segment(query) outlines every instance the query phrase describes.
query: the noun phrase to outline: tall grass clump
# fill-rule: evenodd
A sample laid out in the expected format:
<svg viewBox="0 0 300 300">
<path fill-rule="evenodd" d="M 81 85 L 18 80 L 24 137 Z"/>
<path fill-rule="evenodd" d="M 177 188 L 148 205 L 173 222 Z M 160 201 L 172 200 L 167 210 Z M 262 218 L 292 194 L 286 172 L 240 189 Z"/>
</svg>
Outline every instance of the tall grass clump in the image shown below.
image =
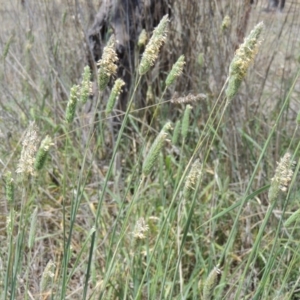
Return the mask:
<svg viewBox="0 0 300 300">
<path fill-rule="evenodd" d="M 298 104 L 300 67 L 295 61 L 299 38 L 296 34 L 297 20 L 293 3 L 286 3 L 288 13 L 274 14 L 260 13 L 261 9 L 239 0 L 233 5 L 228 1 L 168 1 L 168 13 L 152 28 L 142 21 L 134 36 L 121 36 L 109 11 L 100 33 L 101 43 L 88 38 L 89 14 L 97 9 L 95 2 L 57 2 L 37 1 L 14 4 L 7 1 L 2 3 L 6 13 L 0 12 L 6 30 L 0 30 L 0 157 L 2 184 L 0 224 L 0 299 L 274 299 L 298 299 L 299 295 L 299 173 L 299 110 Z M 94 46 L 100 46 L 102 54 L 96 61 L 89 62 Z M 133 25 L 121 11 L 125 27 Z M 124 46 L 122 37 L 132 46 L 130 54 Z M 132 57 L 129 65 L 123 65 L 125 56 Z"/>
</svg>

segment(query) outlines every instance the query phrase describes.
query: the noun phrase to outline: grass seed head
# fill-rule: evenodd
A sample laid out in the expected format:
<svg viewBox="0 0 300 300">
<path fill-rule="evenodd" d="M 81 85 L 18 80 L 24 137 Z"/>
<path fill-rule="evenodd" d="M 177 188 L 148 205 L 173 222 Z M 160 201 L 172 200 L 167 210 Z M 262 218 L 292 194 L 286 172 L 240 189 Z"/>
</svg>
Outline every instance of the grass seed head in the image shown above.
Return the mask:
<svg viewBox="0 0 300 300">
<path fill-rule="evenodd" d="M 290 183 L 292 179 L 293 173 L 292 166 L 293 168 L 293 163 L 291 160 L 291 155 L 290 153 L 286 153 L 281 159 L 276 168 L 274 177 L 271 180 L 271 184 L 268 195 L 270 203 L 271 203 L 276 200 L 277 197 L 279 193 L 279 191 L 286 193 L 288 189 Z"/>
<path fill-rule="evenodd" d="M 149 227 L 148 225 L 142 216 L 141 218 L 139 218 L 135 226 L 133 233 L 134 238 L 139 239 L 145 239 L 146 237 L 147 231 L 148 233 Z"/>
<path fill-rule="evenodd" d="M 168 16 L 169 15 L 165 15 L 161 20 L 157 27 L 154 29 L 153 34 L 150 40 L 146 46 L 144 53 L 143 53 L 141 61 L 139 67 L 139 74 L 142 75 L 148 72 L 151 66 L 152 67 L 153 66 L 158 57 L 159 52 L 161 47 L 165 41 L 167 36 L 167 29 L 169 21 Z"/>
<path fill-rule="evenodd" d="M 156 161 L 167 137 L 169 133 L 167 132 L 172 128 L 171 123 L 172 122 L 167 122 L 154 141 L 145 159 L 143 164 L 142 171 L 144 175 L 145 176 L 149 175 Z"/>
<path fill-rule="evenodd" d="M 84 69 L 82 82 L 81 85 L 80 95 L 80 99 L 83 104 L 86 103 L 90 94 L 90 87 L 91 71 L 89 66 L 86 66 Z"/>
<path fill-rule="evenodd" d="M 178 59 L 176 63 L 173 66 L 169 74 L 168 75 L 165 83 L 167 87 L 168 87 L 173 84 L 176 79 L 177 78 L 182 74 L 183 68 L 185 64 L 185 59 L 184 55 L 181 55 Z"/>
<path fill-rule="evenodd" d="M 126 84 L 125 83 L 122 79 L 117 79 L 115 82 L 109 97 L 107 104 L 105 114 L 106 112 L 106 116 L 110 114 L 112 111 L 115 105 L 116 101 L 118 98 L 118 97 L 122 91 L 122 87 Z"/>
<path fill-rule="evenodd" d="M 104 47 L 102 56 L 100 60 L 99 60 L 97 64 L 99 68 L 98 71 L 98 82 L 100 91 L 103 91 L 106 87 L 110 79 L 110 77 L 115 75 L 117 71 L 117 65 L 118 57 L 115 50 L 115 37 L 116 36 L 112 35 L 109 40 L 106 47 Z"/>
<path fill-rule="evenodd" d="M 208 97 L 204 94 L 201 93 L 196 95 L 190 94 L 186 95 L 188 96 L 180 97 L 174 96 L 170 101 L 171 103 L 178 104 L 183 104 L 197 102 L 201 100 L 203 100 L 207 98 Z"/>
<path fill-rule="evenodd" d="M 138 47 L 144 47 L 146 45 L 148 38 L 147 33 L 145 29 L 143 29 L 140 34 L 138 38 Z"/>
<path fill-rule="evenodd" d="M 231 18 L 227 15 L 226 15 L 223 20 L 222 22 L 221 29 L 223 32 L 228 29 L 231 25 Z"/>
<path fill-rule="evenodd" d="M 41 294 L 45 294 L 47 292 L 52 289 L 52 287 L 53 279 L 55 275 L 54 273 L 55 269 L 55 265 L 52 260 L 49 260 L 49 261 L 46 266 L 42 275 L 41 281 L 40 284 L 40 292 Z"/>
<path fill-rule="evenodd" d="M 192 196 L 196 188 L 197 183 L 201 176 L 202 172 L 202 164 L 201 164 L 199 159 L 196 159 L 194 163 L 192 165 L 189 174 L 188 174 L 186 179 L 184 188 L 183 193 L 184 198 L 187 200 Z"/>
<path fill-rule="evenodd" d="M 218 267 L 214 267 L 212 271 L 209 274 L 207 278 L 204 283 L 203 288 L 203 300 L 208 300 L 212 299 L 213 294 L 214 290 L 218 284 L 221 273 L 221 271 Z"/>
<path fill-rule="evenodd" d="M 188 104 L 185 109 L 182 121 L 182 128 L 181 133 L 183 138 L 185 139 L 187 137 L 189 126 L 190 113 L 192 109 L 192 106 Z"/>
<path fill-rule="evenodd" d="M 175 123 L 172 139 L 172 144 L 175 145 L 177 144 L 180 131 L 181 121 L 179 120 L 177 120 L 176 125 Z"/>
<path fill-rule="evenodd" d="M 70 91 L 70 95 L 66 110 L 65 118 L 66 118 L 67 123 L 69 123 L 69 124 L 73 122 L 75 115 L 78 98 L 79 87 L 78 85 L 74 85 L 71 89 Z"/>
<path fill-rule="evenodd" d="M 45 163 L 49 150 L 49 148 L 53 145 L 54 145 L 50 136 L 47 135 L 47 136 L 42 140 L 41 145 L 37 153 L 35 161 L 35 170 L 40 171 L 43 167 Z"/>
<path fill-rule="evenodd" d="M 264 28 L 263 22 L 259 22 L 261 23 L 257 24 L 247 37 L 245 39 L 243 44 L 238 48 L 232 61 L 229 68 L 229 79 L 228 86 L 225 92 L 229 102 L 237 93 L 242 81 L 246 75 L 249 66 L 254 59 L 258 51 L 258 48 L 260 44 L 260 37 L 262 32 Z"/>
<path fill-rule="evenodd" d="M 9 204 L 10 205 L 12 205 L 14 202 L 14 180 L 13 180 L 11 172 L 7 172 L 5 176 L 5 185 L 6 197 Z"/>
<path fill-rule="evenodd" d="M 34 167 L 35 157 L 37 151 L 38 139 L 38 131 L 33 121 L 29 126 L 25 134 L 22 144 L 21 158 L 20 158 L 16 172 L 16 173 L 20 173 L 29 174 L 32 176 L 36 175 Z"/>
</svg>

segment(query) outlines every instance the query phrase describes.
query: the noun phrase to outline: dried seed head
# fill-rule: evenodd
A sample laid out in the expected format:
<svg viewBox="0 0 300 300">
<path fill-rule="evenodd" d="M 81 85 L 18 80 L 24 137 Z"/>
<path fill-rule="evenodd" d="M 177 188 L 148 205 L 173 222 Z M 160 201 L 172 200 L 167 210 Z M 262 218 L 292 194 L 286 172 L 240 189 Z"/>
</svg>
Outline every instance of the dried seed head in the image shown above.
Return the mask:
<svg viewBox="0 0 300 300">
<path fill-rule="evenodd" d="M 168 16 L 169 15 L 165 15 L 161 20 L 157 27 L 154 29 L 153 34 L 150 40 L 146 46 L 144 53 L 143 53 L 141 61 L 139 67 L 139 74 L 142 75 L 146 73 L 147 73 L 151 66 L 153 66 L 158 56 L 159 51 L 164 42 L 165 42 L 167 34 L 167 26 L 169 21 Z"/>
<path fill-rule="evenodd" d="M 43 167 L 45 163 L 49 150 L 49 148 L 53 145 L 54 145 L 50 136 L 47 135 L 47 136 L 42 140 L 41 145 L 37 153 L 35 161 L 35 170 L 40 171 Z"/>
<path fill-rule="evenodd" d="M 80 99 L 83 104 L 86 103 L 90 94 L 90 87 L 91 71 L 89 66 L 86 66 L 84 69 L 83 76 L 81 86 L 80 95 Z"/>
<path fill-rule="evenodd" d="M 143 29 L 140 34 L 138 40 L 138 47 L 144 47 L 146 45 L 148 38 L 147 33 L 145 29 Z"/>
<path fill-rule="evenodd" d="M 146 238 L 146 234 L 149 229 L 149 227 L 147 223 L 146 222 L 142 216 L 141 218 L 139 218 L 135 226 L 133 233 L 134 238 L 139 239 L 144 239 Z"/>
<path fill-rule="evenodd" d="M 109 40 L 106 47 L 103 50 L 102 58 L 98 61 L 97 65 L 99 66 L 98 73 L 98 82 L 100 91 L 103 91 L 106 87 L 109 81 L 111 76 L 115 75 L 117 71 L 117 67 L 116 63 L 118 59 L 115 49 L 115 37 L 116 36 L 112 35 Z"/>
<path fill-rule="evenodd" d="M 195 102 L 206 99 L 208 97 L 204 94 L 199 94 L 195 95 L 189 94 L 187 96 L 183 97 L 176 97 L 176 96 L 171 99 L 170 102 L 176 104 L 182 104 Z"/>
<path fill-rule="evenodd" d="M 195 190 L 197 183 L 199 180 L 201 176 L 202 172 L 202 164 L 201 164 L 199 159 L 196 159 L 194 163 L 192 165 L 189 174 L 188 174 L 186 179 L 184 188 L 183 193 L 184 198 L 187 200 L 192 196 Z"/>
<path fill-rule="evenodd" d="M 5 176 L 5 183 L 6 197 L 9 204 L 12 205 L 14 201 L 14 181 L 12 177 L 11 172 L 7 172 Z"/>
<path fill-rule="evenodd" d="M 36 156 L 38 141 L 38 137 L 37 128 L 33 122 L 29 126 L 25 134 L 25 136 L 22 142 L 23 149 L 22 147 L 21 157 L 17 168 L 16 173 L 22 173 L 29 174 L 33 176 L 37 175 L 36 174 L 34 168 L 35 154 Z"/>
<path fill-rule="evenodd" d="M 246 74 L 250 64 L 254 59 L 258 51 L 258 48 L 260 44 L 260 40 L 259 39 L 264 28 L 263 22 L 260 22 L 250 33 L 245 39 L 243 44 L 237 50 L 229 68 L 229 79 L 228 86 L 225 92 L 228 100 L 230 101 L 237 93 L 242 81 Z"/>
<path fill-rule="evenodd" d="M 156 161 L 161 150 L 168 135 L 168 131 L 172 128 L 171 123 L 172 122 L 167 122 L 169 123 L 166 123 L 161 131 L 154 141 L 145 159 L 143 164 L 142 171 L 144 175 L 145 176 L 149 175 Z"/>
<path fill-rule="evenodd" d="M 183 117 L 182 122 L 182 127 L 181 134 L 184 139 L 187 137 L 189 126 L 189 121 L 190 113 L 192 109 L 192 106 L 188 104 L 186 107 Z"/>
<path fill-rule="evenodd" d="M 66 110 L 66 112 L 65 116 L 67 123 L 72 123 L 74 119 L 75 115 L 78 98 L 79 87 L 78 85 L 74 85 L 71 89 L 70 91 L 70 95 Z"/>
<path fill-rule="evenodd" d="M 185 64 L 184 55 L 181 55 L 178 59 L 176 63 L 173 65 L 172 69 L 168 75 L 165 83 L 167 87 L 168 87 L 173 84 L 173 83 L 177 77 L 178 77 L 182 74 L 183 68 Z"/>
<path fill-rule="evenodd" d="M 115 82 L 109 97 L 107 104 L 105 114 L 106 112 L 106 116 L 110 114 L 112 111 L 115 105 L 116 101 L 118 97 L 122 91 L 122 87 L 126 84 L 125 83 L 122 79 L 117 79 Z"/>
<path fill-rule="evenodd" d="M 275 171 L 275 175 L 274 176 L 271 180 L 271 184 L 268 195 L 269 199 L 271 203 L 276 200 L 280 190 L 283 192 L 287 192 L 290 183 L 292 179 L 293 173 L 292 166 L 293 168 L 293 163 L 291 160 L 291 155 L 290 153 L 286 153 L 281 159 Z"/>
<path fill-rule="evenodd" d="M 209 274 L 207 278 L 204 283 L 203 290 L 203 300 L 208 300 L 212 299 L 213 294 L 214 290 L 217 285 L 218 284 L 221 273 L 221 271 L 218 267 L 214 267 L 214 268 Z"/>
</svg>

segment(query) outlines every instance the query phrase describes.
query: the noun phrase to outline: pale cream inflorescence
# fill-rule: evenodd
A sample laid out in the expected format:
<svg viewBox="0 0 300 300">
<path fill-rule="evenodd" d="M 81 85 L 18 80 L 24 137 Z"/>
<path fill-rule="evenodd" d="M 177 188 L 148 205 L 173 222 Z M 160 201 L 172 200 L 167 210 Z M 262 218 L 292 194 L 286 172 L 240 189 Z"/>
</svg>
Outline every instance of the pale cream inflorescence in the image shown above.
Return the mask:
<svg viewBox="0 0 300 300">
<path fill-rule="evenodd" d="M 136 224 L 133 232 L 133 236 L 137 239 L 145 239 L 146 237 L 147 231 L 148 233 L 149 227 L 148 225 L 142 216 L 141 218 L 139 218 Z"/>
<path fill-rule="evenodd" d="M 98 61 L 97 66 L 99 67 L 98 72 L 98 78 L 99 88 L 102 92 L 105 89 L 110 79 L 110 77 L 115 75 L 117 71 L 117 65 L 118 57 L 115 50 L 115 37 L 116 36 L 112 35 L 106 46 L 103 50 L 102 58 Z"/>
<path fill-rule="evenodd" d="M 35 160 L 35 156 L 37 151 L 39 137 L 38 136 L 38 131 L 36 125 L 33 123 L 31 123 L 28 128 L 25 134 L 24 138 L 22 142 L 22 150 L 21 155 L 16 172 L 17 173 L 22 173 L 29 174 L 33 176 L 35 176 L 36 175 L 34 167 Z"/>
<path fill-rule="evenodd" d="M 41 294 L 45 293 L 49 290 L 51 289 L 54 276 L 55 276 L 55 265 L 52 260 L 49 260 L 49 261 L 46 266 L 42 275 L 41 281 L 40 284 L 40 292 Z"/>
<path fill-rule="evenodd" d="M 291 155 L 290 153 L 286 153 L 281 159 L 276 168 L 274 177 L 271 180 L 271 184 L 268 195 L 269 197 L 269 201 L 272 202 L 276 199 L 279 193 L 279 191 L 286 192 L 287 192 L 290 183 L 292 179 L 293 174 L 293 170 L 292 169 L 294 164 L 291 160 Z"/>
<path fill-rule="evenodd" d="M 218 283 L 222 272 L 221 271 L 218 267 L 219 266 L 215 266 L 211 271 L 208 276 L 204 283 L 203 290 L 203 299 L 206 300 L 212 299 L 213 294 L 216 287 Z"/>
<path fill-rule="evenodd" d="M 146 46 L 144 53 L 143 53 L 141 61 L 139 67 L 139 74 L 142 75 L 146 73 L 147 73 L 151 66 L 153 66 L 155 62 L 158 57 L 158 54 L 161 47 L 165 41 L 167 36 L 167 26 L 169 22 L 168 15 L 165 15 L 161 20 L 158 26 L 154 29 L 153 34 L 150 40 Z"/>
<path fill-rule="evenodd" d="M 120 78 L 116 80 L 113 87 L 108 100 L 105 113 L 107 114 L 105 115 L 109 115 L 112 111 L 118 98 L 122 91 L 123 86 L 125 86 L 125 82 L 121 79 Z"/>
<path fill-rule="evenodd" d="M 245 39 L 243 44 L 238 48 L 232 61 L 229 68 L 229 79 L 228 86 L 225 92 L 228 100 L 230 101 L 237 93 L 243 79 L 246 75 L 248 69 L 251 63 L 254 59 L 258 51 L 258 48 L 260 44 L 260 37 L 264 28 L 263 22 L 259 22 L 261 23 L 257 24 L 247 37 Z"/>
<path fill-rule="evenodd" d="M 176 93 L 170 101 L 171 103 L 178 104 L 182 104 L 191 103 L 206 99 L 208 97 L 204 94 L 201 93 L 196 95 L 190 94 L 189 94 L 186 96 L 182 97 L 178 97 L 178 93 L 177 95 Z"/>
<path fill-rule="evenodd" d="M 202 172 L 202 165 L 199 159 L 196 159 L 194 163 L 192 164 L 191 169 L 186 179 L 184 188 L 183 193 L 185 199 L 189 199 L 195 190 L 197 185 L 197 183 L 201 176 Z"/>
</svg>

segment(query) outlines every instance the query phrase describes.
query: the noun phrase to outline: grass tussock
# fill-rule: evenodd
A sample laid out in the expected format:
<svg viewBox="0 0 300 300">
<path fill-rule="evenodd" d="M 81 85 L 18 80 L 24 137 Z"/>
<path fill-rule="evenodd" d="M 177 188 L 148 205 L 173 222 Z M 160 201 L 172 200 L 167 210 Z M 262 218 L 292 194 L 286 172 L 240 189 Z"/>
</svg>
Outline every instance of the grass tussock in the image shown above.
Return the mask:
<svg viewBox="0 0 300 300">
<path fill-rule="evenodd" d="M 130 82 L 126 76 L 117 78 L 119 63 L 115 35 L 108 30 L 100 60 L 89 67 L 86 33 L 96 1 L 78 1 L 74 4 L 67 1 L 9 1 L 0 1 L 0 13 L 4 26 L 0 31 L 0 158 L 2 183 L 0 225 L 0 299 L 299 299 L 299 179 L 299 76 L 299 1 L 287 2 L 283 12 L 265 13 L 262 1 L 253 6 L 242 1 L 183 1 L 172 1 L 171 15 L 165 15 L 155 29 L 143 28 L 135 41 L 134 70 Z M 125 94 L 127 98 L 124 111 L 117 110 Z"/>
</svg>

